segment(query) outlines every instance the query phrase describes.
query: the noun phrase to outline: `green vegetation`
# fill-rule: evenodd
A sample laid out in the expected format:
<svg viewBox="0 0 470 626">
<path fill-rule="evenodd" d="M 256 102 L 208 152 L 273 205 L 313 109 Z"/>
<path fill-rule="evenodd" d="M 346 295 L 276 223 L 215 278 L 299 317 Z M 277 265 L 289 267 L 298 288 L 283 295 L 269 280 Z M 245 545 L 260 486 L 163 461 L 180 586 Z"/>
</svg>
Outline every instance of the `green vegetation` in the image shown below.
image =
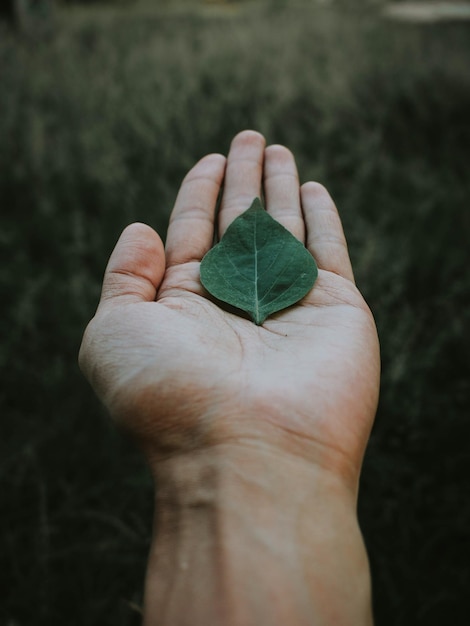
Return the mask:
<svg viewBox="0 0 470 626">
<path fill-rule="evenodd" d="M 78 371 L 76 360 L 81 334 L 96 305 L 104 266 L 120 230 L 132 220 L 146 221 L 163 233 L 181 178 L 200 156 L 212 151 L 226 152 L 232 135 L 246 127 L 262 131 L 270 142 L 284 143 L 296 153 L 302 180 L 316 179 L 327 185 L 341 210 L 359 285 L 375 314 L 382 343 L 383 377 L 381 403 L 365 462 L 359 511 L 372 565 L 378 626 L 467 625 L 470 504 L 468 497 L 470 373 L 470 279 L 468 270 L 470 231 L 468 156 L 470 152 L 470 29 L 464 24 L 416 26 L 383 22 L 373 14 L 309 8 L 275 9 L 273 3 L 237 12 L 130 13 L 125 17 L 104 11 L 60 18 L 60 27 L 40 37 L 18 39 L 5 28 L 0 28 L 0 166 L 1 246 L 0 291 L 2 304 L 0 478 L 1 624 L 47 626 L 127 626 L 140 623 L 138 610 L 151 525 L 151 482 L 147 471 L 131 444 L 110 425 Z"/>
<path fill-rule="evenodd" d="M 201 261 L 200 274 L 202 285 L 214 296 L 220 300 L 248 313 L 256 325 L 261 325 L 267 317 L 298 302 L 311 290 L 318 274 L 316 263 L 304 245 L 300 242 L 283 226 L 269 215 L 264 209 L 259 198 L 255 198 L 251 206 L 231 223 L 220 242 L 207 253 Z"/>
</svg>

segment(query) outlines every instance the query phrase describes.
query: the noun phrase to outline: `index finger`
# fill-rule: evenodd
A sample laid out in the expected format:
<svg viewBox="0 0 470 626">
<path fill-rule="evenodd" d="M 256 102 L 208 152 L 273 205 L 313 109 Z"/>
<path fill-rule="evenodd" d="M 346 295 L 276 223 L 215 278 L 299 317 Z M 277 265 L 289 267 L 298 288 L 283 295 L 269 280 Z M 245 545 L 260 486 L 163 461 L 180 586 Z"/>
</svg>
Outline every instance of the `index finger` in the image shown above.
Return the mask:
<svg viewBox="0 0 470 626">
<path fill-rule="evenodd" d="M 194 261 L 200 261 L 213 244 L 215 211 L 218 197 L 224 176 L 226 159 L 223 155 L 211 154 L 201 159 L 187 174 L 181 186 L 170 218 L 165 247 L 167 263 L 167 267 Z"/>
</svg>

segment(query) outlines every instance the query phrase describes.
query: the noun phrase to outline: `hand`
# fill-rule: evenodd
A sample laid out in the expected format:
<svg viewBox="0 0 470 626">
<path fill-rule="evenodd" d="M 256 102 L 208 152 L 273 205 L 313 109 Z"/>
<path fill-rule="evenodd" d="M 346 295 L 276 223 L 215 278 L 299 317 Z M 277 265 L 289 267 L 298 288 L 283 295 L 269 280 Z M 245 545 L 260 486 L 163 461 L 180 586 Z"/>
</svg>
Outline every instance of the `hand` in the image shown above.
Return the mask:
<svg viewBox="0 0 470 626">
<path fill-rule="evenodd" d="M 262 135 L 247 131 L 235 136 L 227 159 L 217 154 L 205 157 L 185 176 L 172 213 L 165 247 L 150 227 L 134 223 L 123 232 L 106 268 L 100 305 L 85 334 L 80 354 L 81 366 L 112 415 L 141 441 L 157 481 L 156 522 L 146 581 L 144 626 L 223 624 L 230 626 L 368 625 L 372 624 L 368 562 L 356 517 L 357 486 L 363 454 L 376 409 L 379 381 L 379 348 L 373 317 L 355 285 L 340 220 L 330 196 L 319 184 L 307 183 L 300 188 L 293 155 L 280 145 L 266 148 Z M 217 305 L 202 288 L 199 277 L 199 262 L 212 245 L 215 229 L 220 237 L 232 220 L 250 206 L 263 187 L 267 211 L 305 244 L 319 265 L 319 276 L 311 292 L 298 304 L 268 318 L 261 327 Z M 223 182 L 225 188 L 217 227 L 214 208 Z"/>
<path fill-rule="evenodd" d="M 316 182 L 299 185 L 294 157 L 284 146 L 265 147 L 264 138 L 248 130 L 234 138 L 228 157 L 209 155 L 196 164 L 183 181 L 170 220 L 165 251 L 160 237 L 148 226 L 133 223 L 120 237 L 106 269 L 100 305 L 84 336 L 80 357 L 81 366 L 113 416 L 139 438 L 152 461 L 222 444 L 268 446 L 280 454 L 295 454 L 341 477 L 354 488 L 357 482 L 364 451 L 376 409 L 379 380 L 379 350 L 374 320 L 355 284 L 340 219 L 328 192 Z M 250 205 L 263 187 L 267 211 L 306 245 L 318 263 L 319 277 L 311 292 L 300 303 L 268 318 L 261 328 L 212 302 L 199 281 L 199 262 L 212 245 L 215 228 L 221 237 L 230 222 Z M 217 198 L 224 181 L 224 190 L 217 230 L 215 211 Z"/>
</svg>

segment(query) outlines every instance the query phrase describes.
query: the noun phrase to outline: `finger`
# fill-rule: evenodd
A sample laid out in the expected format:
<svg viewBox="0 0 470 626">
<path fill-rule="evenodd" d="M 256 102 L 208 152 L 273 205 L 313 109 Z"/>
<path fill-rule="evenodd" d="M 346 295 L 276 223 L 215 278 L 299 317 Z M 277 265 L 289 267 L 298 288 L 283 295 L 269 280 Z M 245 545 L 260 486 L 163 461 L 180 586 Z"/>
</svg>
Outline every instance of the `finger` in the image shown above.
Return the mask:
<svg viewBox="0 0 470 626">
<path fill-rule="evenodd" d="M 170 218 L 166 241 L 166 254 L 168 267 L 193 261 L 199 261 L 213 244 L 215 211 L 218 196 L 224 176 L 226 160 L 224 156 L 217 154 L 212 154 L 203 158 L 192 168 L 183 181 Z"/>
<path fill-rule="evenodd" d="M 335 273 L 354 282 L 354 277 L 341 221 L 335 205 L 327 190 L 320 184 L 313 182 L 307 182 L 301 188 L 301 200 L 307 231 L 307 246 L 316 261 L 319 268 Z"/>
<path fill-rule="evenodd" d="M 303 214 L 301 210 L 298 172 L 293 154 L 285 147 L 278 145 L 271 145 L 265 151 L 264 174 L 264 188 L 266 200 L 266 208 L 270 215 L 279 222 L 303 243 L 305 239 L 305 230 Z"/>
<path fill-rule="evenodd" d="M 261 192 L 263 164 L 264 158 L 265 140 L 262 135 L 254 131 L 243 131 L 233 139 L 228 156 L 224 187 L 224 191 L 219 218 L 219 235 L 222 236 L 230 223 L 250 206 L 255 198 L 260 196 Z"/>
<path fill-rule="evenodd" d="M 135 223 L 128 226 L 121 235 L 112 253 L 105 271 L 101 295 L 100 306 L 113 302 L 128 302 L 153 301 L 165 271 L 165 258 L 163 244 L 158 234 L 149 226 L 139 223 Z"/>
</svg>

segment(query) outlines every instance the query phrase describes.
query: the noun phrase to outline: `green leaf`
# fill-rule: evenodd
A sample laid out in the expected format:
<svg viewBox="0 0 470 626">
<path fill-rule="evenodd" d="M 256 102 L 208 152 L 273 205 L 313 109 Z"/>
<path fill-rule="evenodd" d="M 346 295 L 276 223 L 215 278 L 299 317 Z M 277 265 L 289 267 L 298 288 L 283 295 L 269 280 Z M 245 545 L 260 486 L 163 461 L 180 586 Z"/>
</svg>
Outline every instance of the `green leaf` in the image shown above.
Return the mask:
<svg viewBox="0 0 470 626">
<path fill-rule="evenodd" d="M 232 222 L 220 242 L 207 253 L 202 260 L 200 268 L 201 283 L 213 296 L 222 301 L 249 313 L 254 323 L 261 325 L 269 315 L 294 304 L 304 297 L 313 286 L 318 274 L 316 263 L 311 255 L 301 242 L 263 209 L 260 200 L 256 197 L 250 208 Z"/>
</svg>

